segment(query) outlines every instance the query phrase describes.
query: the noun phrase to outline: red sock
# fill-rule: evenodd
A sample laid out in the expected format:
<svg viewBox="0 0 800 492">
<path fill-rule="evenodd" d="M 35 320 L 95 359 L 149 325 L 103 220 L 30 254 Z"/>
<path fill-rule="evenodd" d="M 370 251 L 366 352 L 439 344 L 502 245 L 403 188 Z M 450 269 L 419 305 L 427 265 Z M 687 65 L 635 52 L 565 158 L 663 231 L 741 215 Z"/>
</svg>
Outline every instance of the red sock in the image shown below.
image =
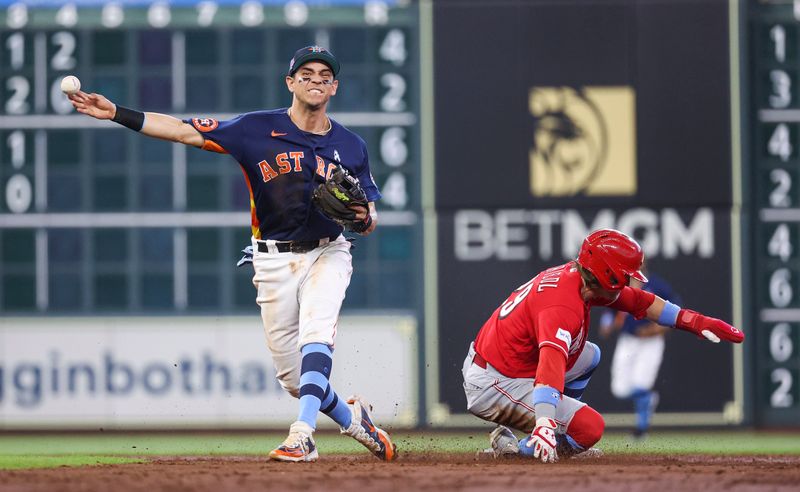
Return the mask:
<svg viewBox="0 0 800 492">
<path fill-rule="evenodd" d="M 604 419 L 597 411 L 587 405 L 576 412 L 567 429 L 567 434 L 578 444 L 585 449 L 589 449 L 601 439 L 605 425 Z"/>
</svg>

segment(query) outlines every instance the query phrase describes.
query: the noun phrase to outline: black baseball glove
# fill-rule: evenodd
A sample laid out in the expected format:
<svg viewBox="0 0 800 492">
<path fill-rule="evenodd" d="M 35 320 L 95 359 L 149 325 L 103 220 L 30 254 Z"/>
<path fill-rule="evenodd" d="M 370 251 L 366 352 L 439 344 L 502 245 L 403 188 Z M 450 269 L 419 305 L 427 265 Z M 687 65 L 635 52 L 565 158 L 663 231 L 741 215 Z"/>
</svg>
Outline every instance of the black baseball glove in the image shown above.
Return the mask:
<svg viewBox="0 0 800 492">
<path fill-rule="evenodd" d="M 349 231 L 363 234 L 372 224 L 367 198 L 357 179 L 349 174 L 342 166 L 336 166 L 329 179 L 322 183 L 313 191 L 312 200 L 316 207 L 326 216 L 339 224 Z M 362 206 L 367 210 L 366 219 L 356 219 L 356 211 L 353 206 Z"/>
</svg>

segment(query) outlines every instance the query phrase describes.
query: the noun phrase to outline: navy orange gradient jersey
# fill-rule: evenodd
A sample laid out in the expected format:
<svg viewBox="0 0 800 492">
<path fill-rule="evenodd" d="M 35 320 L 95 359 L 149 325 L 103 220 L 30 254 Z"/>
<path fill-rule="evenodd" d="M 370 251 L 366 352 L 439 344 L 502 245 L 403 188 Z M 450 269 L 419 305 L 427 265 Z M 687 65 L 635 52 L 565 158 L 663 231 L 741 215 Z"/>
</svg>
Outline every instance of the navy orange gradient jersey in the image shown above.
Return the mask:
<svg viewBox="0 0 800 492">
<path fill-rule="evenodd" d="M 553 347 L 565 356 L 567 371 L 573 366 L 581 352 L 588 336 L 590 304 L 584 301 L 580 293 L 582 281 L 573 261 L 543 271 L 513 292 L 508 298 L 492 315 L 479 332 L 475 344 L 476 351 L 488 362 L 508 378 L 536 378 L 540 349 L 545 346 Z"/>
<path fill-rule="evenodd" d="M 379 200 L 381 195 L 370 173 L 368 153 L 363 139 L 331 119 L 332 129 L 325 135 L 317 135 L 302 131 L 288 117 L 287 108 L 246 113 L 224 122 L 209 118 L 184 119 L 206 138 L 202 149 L 231 155 L 242 167 L 250 194 L 252 233 L 257 239 L 292 240 L 314 240 L 338 235 L 343 228 L 326 217 L 311 204 L 312 190 L 331 173 L 335 165 L 341 165 L 360 181 L 368 200 L 372 202 Z"/>
</svg>

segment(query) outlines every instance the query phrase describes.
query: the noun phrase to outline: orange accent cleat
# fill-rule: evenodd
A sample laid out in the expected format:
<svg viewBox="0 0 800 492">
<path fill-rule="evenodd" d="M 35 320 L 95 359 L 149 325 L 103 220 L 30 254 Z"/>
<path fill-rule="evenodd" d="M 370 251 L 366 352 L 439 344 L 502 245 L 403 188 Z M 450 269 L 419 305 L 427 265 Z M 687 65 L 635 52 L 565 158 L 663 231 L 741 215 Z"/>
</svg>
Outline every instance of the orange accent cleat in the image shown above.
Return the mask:
<svg viewBox="0 0 800 492">
<path fill-rule="evenodd" d="M 374 425 L 370 412 L 373 407 L 358 396 L 351 396 L 346 402 L 351 405 L 352 417 L 352 421 L 350 427 L 346 429 L 342 428 L 340 433 L 349 435 L 365 446 L 368 449 L 378 458 L 385 461 L 393 461 L 397 456 L 397 450 L 396 445 L 392 442 L 388 433 Z"/>
<path fill-rule="evenodd" d="M 312 462 L 318 460 L 318 452 L 312 436 L 313 430 L 306 422 L 298 421 L 291 425 L 289 435 L 280 446 L 269 453 L 270 460 L 289 462 Z"/>
</svg>

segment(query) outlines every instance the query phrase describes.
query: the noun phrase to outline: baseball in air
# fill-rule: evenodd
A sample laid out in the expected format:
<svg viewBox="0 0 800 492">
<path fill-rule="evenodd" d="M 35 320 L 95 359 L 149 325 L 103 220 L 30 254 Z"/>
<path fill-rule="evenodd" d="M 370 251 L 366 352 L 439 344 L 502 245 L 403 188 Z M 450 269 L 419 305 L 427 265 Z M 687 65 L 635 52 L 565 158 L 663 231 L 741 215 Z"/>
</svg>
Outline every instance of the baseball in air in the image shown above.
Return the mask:
<svg viewBox="0 0 800 492">
<path fill-rule="evenodd" d="M 62 79 L 61 84 L 61 91 L 68 95 L 72 95 L 76 93 L 80 90 L 81 85 L 80 80 L 76 77 L 72 75 L 68 75 Z"/>
</svg>

